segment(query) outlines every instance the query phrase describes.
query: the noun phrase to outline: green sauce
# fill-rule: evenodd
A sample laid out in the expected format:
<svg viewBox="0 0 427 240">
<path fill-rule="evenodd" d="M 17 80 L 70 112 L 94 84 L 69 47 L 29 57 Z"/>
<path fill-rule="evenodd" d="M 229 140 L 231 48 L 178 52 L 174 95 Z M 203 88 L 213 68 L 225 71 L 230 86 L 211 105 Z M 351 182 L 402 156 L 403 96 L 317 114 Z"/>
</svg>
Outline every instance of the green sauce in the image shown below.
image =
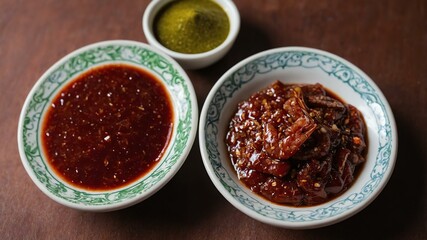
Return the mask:
<svg viewBox="0 0 427 240">
<path fill-rule="evenodd" d="M 225 41 L 229 32 L 230 26 L 228 17 L 224 10 L 215 2 L 211 0 L 177 0 L 168 4 L 160 11 L 155 20 L 154 25 L 154 30 L 158 41 L 167 48 L 174 51 L 184 53 L 188 53 L 192 54 L 205 52 L 213 49 Z"/>
</svg>

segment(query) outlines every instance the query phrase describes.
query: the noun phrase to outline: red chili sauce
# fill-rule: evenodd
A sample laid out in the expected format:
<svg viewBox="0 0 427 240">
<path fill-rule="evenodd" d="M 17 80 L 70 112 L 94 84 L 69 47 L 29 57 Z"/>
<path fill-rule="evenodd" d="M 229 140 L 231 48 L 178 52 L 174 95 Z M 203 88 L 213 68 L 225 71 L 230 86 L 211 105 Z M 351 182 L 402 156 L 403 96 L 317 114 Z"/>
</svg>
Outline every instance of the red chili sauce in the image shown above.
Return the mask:
<svg viewBox="0 0 427 240">
<path fill-rule="evenodd" d="M 164 85 L 153 75 L 141 69 L 128 65 L 119 64 L 115 65 L 107 65 L 95 68 L 79 76 L 66 86 L 55 97 L 45 115 L 42 128 L 42 144 L 50 166 L 55 170 L 58 175 L 72 185 L 89 190 L 109 190 L 122 187 L 138 179 L 152 169 L 161 158 L 169 143 L 173 127 L 173 120 L 174 114 L 172 104 Z"/>
<path fill-rule="evenodd" d="M 365 161 L 367 149 L 367 142 L 366 128 L 362 115 L 354 106 L 346 104 L 320 84 L 308 85 L 285 85 L 278 81 L 268 87 L 254 94 L 247 100 L 239 103 L 237 112 L 231 120 L 226 138 L 226 142 L 232 163 L 240 180 L 253 191 L 266 198 L 276 203 L 295 206 L 310 206 L 324 203 L 341 194 L 350 187 Z"/>
</svg>

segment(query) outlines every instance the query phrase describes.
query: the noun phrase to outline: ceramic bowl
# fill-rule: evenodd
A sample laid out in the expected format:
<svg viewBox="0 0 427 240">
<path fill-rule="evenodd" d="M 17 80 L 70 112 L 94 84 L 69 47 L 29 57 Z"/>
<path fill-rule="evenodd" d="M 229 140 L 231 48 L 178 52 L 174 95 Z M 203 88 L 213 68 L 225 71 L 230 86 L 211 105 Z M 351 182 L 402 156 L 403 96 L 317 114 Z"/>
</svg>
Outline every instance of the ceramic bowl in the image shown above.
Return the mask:
<svg viewBox="0 0 427 240">
<path fill-rule="evenodd" d="M 225 11 L 229 18 L 230 24 L 230 31 L 224 42 L 217 47 L 209 51 L 195 54 L 187 54 L 173 51 L 163 46 L 156 38 L 153 29 L 153 23 L 156 16 L 161 9 L 167 4 L 174 0 L 152 0 L 145 10 L 142 21 L 142 25 L 143 31 L 149 44 L 161 50 L 179 62 L 184 69 L 199 69 L 210 65 L 216 62 L 224 56 L 230 49 L 233 45 L 240 29 L 240 16 L 238 10 L 233 1 L 227 0 L 213 0 L 221 6 Z"/>
<path fill-rule="evenodd" d="M 192 84 L 184 70 L 170 57 L 146 44 L 130 41 L 116 40 L 96 43 L 77 50 L 64 57 L 47 70 L 36 83 L 30 92 L 23 106 L 18 125 L 18 144 L 21 160 L 28 174 L 39 189 L 56 202 L 75 209 L 91 211 L 111 211 L 127 207 L 137 203 L 149 197 L 164 186 L 182 166 L 191 148 L 195 138 L 197 127 L 198 111 L 197 102 Z M 113 63 L 126 64 L 140 68 L 151 73 L 166 86 L 172 100 L 175 114 L 174 123 L 174 128 L 170 142 L 160 161 L 146 174 L 131 184 L 116 190 L 106 191 L 88 191 L 72 186 L 63 180 L 54 172 L 47 162 L 45 153 L 41 145 L 41 123 L 52 100 L 61 89 L 78 76 L 94 67 Z"/>
<path fill-rule="evenodd" d="M 286 228 L 297 229 L 317 228 L 339 222 L 359 212 L 375 199 L 385 186 L 392 173 L 397 153 L 397 135 L 394 117 L 387 101 L 380 90 L 370 78 L 358 68 L 349 62 L 337 56 L 330 53 L 314 49 L 299 47 L 285 47 L 262 52 L 246 59 L 237 64 L 225 73 L 216 83 L 206 99 L 201 114 L 199 126 L 199 141 L 203 162 L 207 172 L 212 181 L 221 194 L 234 206 L 242 212 L 255 219 L 265 223 Z M 266 87 L 277 79 L 285 83 L 319 83 L 339 96 L 346 102 L 353 105 L 363 113 L 368 130 L 368 147 L 367 160 L 360 174 L 350 188 L 338 197 L 323 204 L 309 207 L 292 207 L 275 204 L 264 199 L 253 193 L 239 181 L 230 161 L 225 143 L 225 136 L 229 123 L 237 108 L 237 104 L 259 90 Z"/>
</svg>

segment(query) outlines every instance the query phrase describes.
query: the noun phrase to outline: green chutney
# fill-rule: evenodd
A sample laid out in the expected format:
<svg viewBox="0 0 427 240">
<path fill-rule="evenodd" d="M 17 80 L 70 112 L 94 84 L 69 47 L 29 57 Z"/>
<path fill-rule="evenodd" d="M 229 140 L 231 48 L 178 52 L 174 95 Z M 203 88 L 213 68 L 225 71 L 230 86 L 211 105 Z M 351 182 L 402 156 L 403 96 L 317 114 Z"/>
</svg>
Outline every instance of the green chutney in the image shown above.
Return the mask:
<svg viewBox="0 0 427 240">
<path fill-rule="evenodd" d="M 177 0 L 169 3 L 162 9 L 156 17 L 154 23 L 154 29 L 157 40 L 165 47 L 176 52 L 193 54 L 206 52 L 215 48 L 225 41 L 229 33 L 230 25 L 228 17 L 224 10 L 215 2 L 211 0 Z"/>
</svg>

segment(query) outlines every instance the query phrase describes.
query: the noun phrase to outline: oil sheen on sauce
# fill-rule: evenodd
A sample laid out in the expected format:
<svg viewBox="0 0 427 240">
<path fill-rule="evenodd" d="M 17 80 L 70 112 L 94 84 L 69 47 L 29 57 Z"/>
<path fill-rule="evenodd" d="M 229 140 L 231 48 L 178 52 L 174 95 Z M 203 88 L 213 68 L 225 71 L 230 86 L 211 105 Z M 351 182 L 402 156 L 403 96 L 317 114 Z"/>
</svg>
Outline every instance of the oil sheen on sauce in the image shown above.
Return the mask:
<svg viewBox="0 0 427 240">
<path fill-rule="evenodd" d="M 353 106 L 344 102 L 337 96 L 319 84 L 283 84 L 279 80 L 267 87 L 253 94 L 246 100 L 239 103 L 238 108 L 230 123 L 226 138 L 226 142 L 232 163 L 240 180 L 254 192 L 273 202 L 285 205 L 302 207 L 318 205 L 326 202 L 345 192 L 355 180 L 366 160 L 367 144 L 366 124 L 360 111 Z"/>
<path fill-rule="evenodd" d="M 70 184 L 79 188 L 98 191 L 117 189 L 133 182 L 141 177 L 149 171 L 158 163 L 169 143 L 172 134 L 174 113 L 171 100 L 164 85 L 155 76 L 139 68 L 123 64 L 112 64 L 95 68 L 79 76 L 62 89 L 55 97 L 45 114 L 42 127 L 42 145 L 50 166 L 62 178 Z"/>
</svg>

